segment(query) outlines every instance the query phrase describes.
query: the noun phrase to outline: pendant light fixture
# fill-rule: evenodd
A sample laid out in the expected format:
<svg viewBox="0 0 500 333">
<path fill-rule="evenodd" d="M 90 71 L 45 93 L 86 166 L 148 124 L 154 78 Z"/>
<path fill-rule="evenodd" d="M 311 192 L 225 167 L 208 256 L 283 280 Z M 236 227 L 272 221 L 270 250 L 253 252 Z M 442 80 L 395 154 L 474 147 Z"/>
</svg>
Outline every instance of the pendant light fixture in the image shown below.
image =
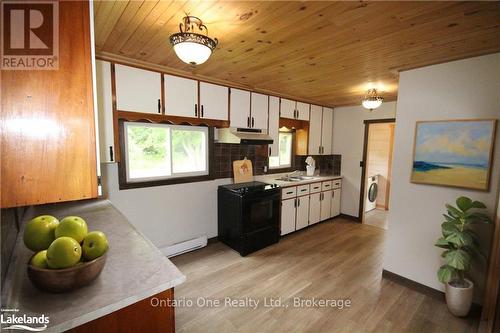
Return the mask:
<svg viewBox="0 0 500 333">
<path fill-rule="evenodd" d="M 184 62 L 191 65 L 199 65 L 203 63 L 208 59 L 218 43 L 217 39 L 208 37 L 208 29 L 198 17 L 186 15 L 179 25 L 180 32 L 170 36 L 170 42 L 172 45 L 177 56 Z"/>
<path fill-rule="evenodd" d="M 363 107 L 372 111 L 377 108 L 380 107 L 383 101 L 383 98 L 379 96 L 376 89 L 373 88 L 368 90 L 362 102 Z"/>
</svg>

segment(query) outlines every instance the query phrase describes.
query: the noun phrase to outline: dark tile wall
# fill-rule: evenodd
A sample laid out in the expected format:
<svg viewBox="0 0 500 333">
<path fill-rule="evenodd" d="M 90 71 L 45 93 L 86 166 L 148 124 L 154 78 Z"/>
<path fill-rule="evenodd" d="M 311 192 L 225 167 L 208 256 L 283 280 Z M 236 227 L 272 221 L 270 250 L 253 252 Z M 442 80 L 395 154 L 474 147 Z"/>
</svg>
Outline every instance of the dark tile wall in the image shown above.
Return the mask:
<svg viewBox="0 0 500 333">
<path fill-rule="evenodd" d="M 214 143 L 214 156 L 212 160 L 214 167 L 215 178 L 233 178 L 232 167 L 233 160 L 240 160 L 246 158 L 252 161 L 253 167 L 254 175 L 265 175 L 264 168 L 268 166 L 268 145 L 248 145 L 219 143 Z M 316 162 L 316 167 L 320 169 L 320 173 L 326 175 L 340 175 L 341 167 L 341 155 L 313 155 Z M 306 165 L 305 160 L 307 156 L 295 156 L 292 160 L 292 167 L 280 169 L 268 169 L 268 173 L 275 173 L 290 172 L 296 170 L 305 170 Z"/>
</svg>

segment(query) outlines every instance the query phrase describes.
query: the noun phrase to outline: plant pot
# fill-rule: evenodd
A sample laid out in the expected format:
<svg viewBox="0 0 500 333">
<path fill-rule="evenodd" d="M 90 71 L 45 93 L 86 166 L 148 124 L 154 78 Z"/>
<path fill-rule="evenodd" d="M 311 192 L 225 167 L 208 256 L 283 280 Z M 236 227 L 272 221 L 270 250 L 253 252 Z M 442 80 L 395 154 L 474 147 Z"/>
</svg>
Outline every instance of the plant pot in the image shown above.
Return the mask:
<svg viewBox="0 0 500 333">
<path fill-rule="evenodd" d="M 467 287 L 457 287 L 450 284 L 452 281 L 446 284 L 446 300 L 448 308 L 451 313 L 456 316 L 463 317 L 467 315 L 470 309 L 472 303 L 473 293 L 473 289 L 474 285 L 472 281 L 465 279 L 465 280 L 468 285 Z"/>
</svg>

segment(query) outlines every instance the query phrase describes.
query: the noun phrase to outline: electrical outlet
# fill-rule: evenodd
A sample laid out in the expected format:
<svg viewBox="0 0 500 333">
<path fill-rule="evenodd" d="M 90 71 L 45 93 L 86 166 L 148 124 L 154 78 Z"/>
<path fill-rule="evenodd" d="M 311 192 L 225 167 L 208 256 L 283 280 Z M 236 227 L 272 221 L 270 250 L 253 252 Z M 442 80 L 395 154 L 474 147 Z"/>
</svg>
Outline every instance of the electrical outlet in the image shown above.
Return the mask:
<svg viewBox="0 0 500 333">
<path fill-rule="evenodd" d="M 268 169 L 267 165 L 263 167 L 263 172 L 266 173 L 267 173 Z"/>
</svg>

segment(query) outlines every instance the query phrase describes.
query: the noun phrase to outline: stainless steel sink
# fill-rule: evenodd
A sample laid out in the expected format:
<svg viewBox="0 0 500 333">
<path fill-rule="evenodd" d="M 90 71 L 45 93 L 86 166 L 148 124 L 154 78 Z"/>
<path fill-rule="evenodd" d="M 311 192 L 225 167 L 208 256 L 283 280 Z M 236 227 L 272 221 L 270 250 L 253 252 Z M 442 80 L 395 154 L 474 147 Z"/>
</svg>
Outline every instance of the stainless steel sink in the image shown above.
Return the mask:
<svg viewBox="0 0 500 333">
<path fill-rule="evenodd" d="M 310 180 L 314 179 L 314 177 L 308 176 L 285 176 L 278 178 L 275 180 L 291 182 L 296 182 L 306 180 Z"/>
</svg>

